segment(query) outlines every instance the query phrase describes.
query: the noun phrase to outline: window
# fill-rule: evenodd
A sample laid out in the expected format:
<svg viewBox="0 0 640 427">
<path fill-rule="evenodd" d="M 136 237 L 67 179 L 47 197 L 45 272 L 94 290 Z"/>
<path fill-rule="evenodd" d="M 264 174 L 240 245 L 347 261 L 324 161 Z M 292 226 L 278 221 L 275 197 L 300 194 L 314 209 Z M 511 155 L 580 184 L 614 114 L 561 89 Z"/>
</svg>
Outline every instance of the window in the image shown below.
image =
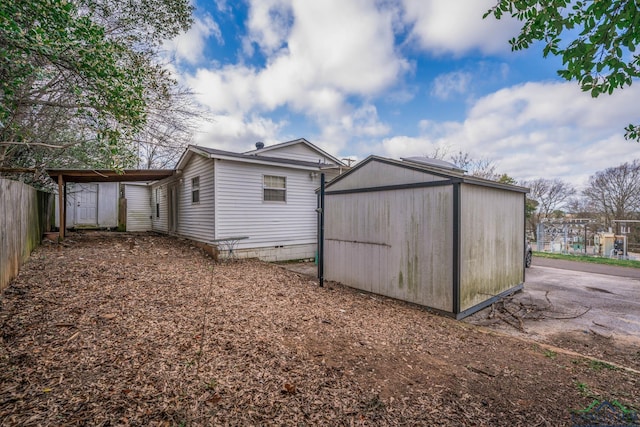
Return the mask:
<svg viewBox="0 0 640 427">
<path fill-rule="evenodd" d="M 264 175 L 263 180 L 263 200 L 265 201 L 286 202 L 286 177 Z"/>
<path fill-rule="evenodd" d="M 156 210 L 156 218 L 159 218 L 160 216 L 160 207 L 158 195 L 158 188 L 156 188 L 155 191 Z"/>
<path fill-rule="evenodd" d="M 192 203 L 199 203 L 199 187 L 200 189 L 199 181 L 199 177 L 195 177 L 191 179 L 192 189 Z"/>
</svg>

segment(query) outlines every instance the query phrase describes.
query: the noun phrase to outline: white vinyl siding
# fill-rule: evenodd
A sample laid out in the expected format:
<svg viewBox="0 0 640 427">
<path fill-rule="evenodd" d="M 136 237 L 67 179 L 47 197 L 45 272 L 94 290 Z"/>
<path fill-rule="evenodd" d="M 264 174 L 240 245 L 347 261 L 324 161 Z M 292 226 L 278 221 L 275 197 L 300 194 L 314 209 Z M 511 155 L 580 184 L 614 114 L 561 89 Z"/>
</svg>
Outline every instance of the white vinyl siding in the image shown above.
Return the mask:
<svg viewBox="0 0 640 427">
<path fill-rule="evenodd" d="M 151 195 L 151 190 L 147 185 L 133 184 L 123 184 L 125 188 L 124 194 L 127 201 L 126 206 L 126 231 L 148 231 L 152 229 L 151 218 L 152 214 Z"/>
<path fill-rule="evenodd" d="M 293 160 L 297 160 L 318 163 L 329 163 L 333 165 L 334 161 L 318 152 L 312 149 L 308 146 L 302 143 L 300 143 L 276 148 L 266 151 L 258 153 L 259 156 L 283 158 Z"/>
<path fill-rule="evenodd" d="M 166 184 L 154 184 L 152 187 L 152 204 L 154 207 L 154 214 L 152 220 L 152 230 L 160 232 L 168 232 L 168 221 L 167 188 Z"/>
<path fill-rule="evenodd" d="M 317 221 L 315 189 L 319 186 L 319 178 L 311 175 L 310 171 L 263 165 L 261 166 L 232 161 L 216 160 L 217 196 L 217 238 L 236 236 L 246 236 L 250 239 L 239 241 L 238 248 L 274 247 L 299 244 L 316 244 Z M 287 195 L 287 203 L 263 203 L 263 179 L 265 175 L 286 177 Z"/>
<path fill-rule="evenodd" d="M 177 189 L 178 205 L 178 221 L 177 234 L 196 240 L 206 242 L 214 239 L 214 219 L 215 210 L 214 195 L 214 161 L 199 155 L 194 155 L 184 167 L 182 177 L 178 180 L 179 184 Z M 197 177 L 198 189 L 198 203 L 193 202 L 193 179 Z"/>
</svg>

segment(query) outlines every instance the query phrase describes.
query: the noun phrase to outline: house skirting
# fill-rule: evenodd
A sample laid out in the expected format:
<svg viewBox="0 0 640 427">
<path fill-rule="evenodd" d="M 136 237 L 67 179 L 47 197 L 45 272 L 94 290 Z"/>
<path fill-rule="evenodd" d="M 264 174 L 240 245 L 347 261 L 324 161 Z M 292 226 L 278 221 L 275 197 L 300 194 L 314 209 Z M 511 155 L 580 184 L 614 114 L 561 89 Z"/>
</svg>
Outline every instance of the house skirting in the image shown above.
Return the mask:
<svg viewBox="0 0 640 427">
<path fill-rule="evenodd" d="M 316 255 L 317 244 L 302 244 L 300 245 L 274 246 L 256 248 L 238 249 L 234 250 L 234 252 L 238 258 L 257 258 L 263 261 L 271 262 L 295 260 L 308 259 L 314 259 Z M 225 256 L 227 251 L 221 251 L 221 256 Z"/>
</svg>

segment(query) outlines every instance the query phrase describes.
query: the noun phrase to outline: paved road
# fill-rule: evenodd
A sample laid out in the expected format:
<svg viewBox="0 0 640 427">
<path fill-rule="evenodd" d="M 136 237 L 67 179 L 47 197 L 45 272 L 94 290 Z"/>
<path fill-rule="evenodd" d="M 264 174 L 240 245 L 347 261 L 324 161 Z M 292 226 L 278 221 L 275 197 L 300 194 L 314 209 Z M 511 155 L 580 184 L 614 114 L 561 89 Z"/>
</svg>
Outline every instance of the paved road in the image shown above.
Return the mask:
<svg viewBox="0 0 640 427">
<path fill-rule="evenodd" d="M 546 336 L 559 332 L 577 331 L 590 332 L 625 339 L 640 345 L 640 269 L 627 268 L 539 258 L 535 258 L 532 267 L 527 269 L 524 290 L 515 296 L 513 300 L 536 307 L 542 312 L 544 321 L 526 322 L 526 329 L 530 333 Z"/>
<path fill-rule="evenodd" d="M 611 276 L 634 278 L 640 279 L 640 268 L 622 267 L 600 264 L 595 264 L 575 261 L 554 259 L 538 257 L 534 256 L 532 264 L 535 266 L 548 267 L 560 269 L 600 274 Z"/>
</svg>

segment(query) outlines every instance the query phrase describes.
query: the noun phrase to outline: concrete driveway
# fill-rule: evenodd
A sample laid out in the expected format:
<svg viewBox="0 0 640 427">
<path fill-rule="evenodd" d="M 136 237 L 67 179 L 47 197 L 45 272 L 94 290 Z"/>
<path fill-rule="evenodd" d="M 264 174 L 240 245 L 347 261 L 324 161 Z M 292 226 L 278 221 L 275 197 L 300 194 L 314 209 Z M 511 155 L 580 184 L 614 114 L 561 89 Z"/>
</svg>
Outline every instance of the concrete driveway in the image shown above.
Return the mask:
<svg viewBox="0 0 640 427">
<path fill-rule="evenodd" d="M 505 302 L 507 317 L 511 317 L 511 325 L 496 322 L 490 326 L 512 332 L 521 327 L 520 333 L 524 333 L 530 337 L 543 339 L 558 333 L 571 332 L 582 332 L 615 339 L 630 344 L 640 345 L 640 269 L 625 268 L 534 258 L 534 265 L 527 270 L 524 290 Z M 477 324 L 487 324 L 491 307 L 469 318 L 469 322 Z M 508 312 L 514 312 L 518 316 L 510 316 Z"/>
</svg>

